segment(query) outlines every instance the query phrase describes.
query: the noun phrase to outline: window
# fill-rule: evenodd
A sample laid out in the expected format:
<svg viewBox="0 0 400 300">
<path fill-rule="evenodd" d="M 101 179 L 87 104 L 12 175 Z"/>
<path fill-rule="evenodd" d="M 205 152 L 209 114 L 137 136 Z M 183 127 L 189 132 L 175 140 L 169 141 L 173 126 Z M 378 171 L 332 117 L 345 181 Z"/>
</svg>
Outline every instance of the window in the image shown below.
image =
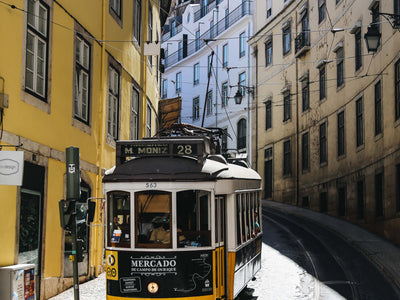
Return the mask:
<svg viewBox="0 0 400 300">
<path fill-rule="evenodd" d="M 228 104 L 228 82 L 224 82 L 223 84 L 222 82 L 222 107 L 226 107 Z"/>
<path fill-rule="evenodd" d="M 240 119 L 238 123 L 238 127 L 237 148 L 239 150 L 244 149 L 246 148 L 247 138 L 247 127 L 246 120 L 242 118 L 243 119 Z"/>
<path fill-rule="evenodd" d="M 146 112 L 146 137 L 151 137 L 152 135 L 152 108 L 149 99 L 147 99 Z"/>
<path fill-rule="evenodd" d="M 135 244 L 136 248 L 172 248 L 172 243 L 171 233 L 172 225 L 172 196 L 170 192 L 156 191 L 147 191 L 143 192 L 139 192 L 135 193 Z"/>
<path fill-rule="evenodd" d="M 148 11 L 148 18 L 147 35 L 147 40 L 148 42 L 152 42 L 153 40 L 153 15 L 152 6 L 149 0 Z M 150 55 L 146 57 L 148 57 L 148 61 L 151 66 L 152 64 L 152 56 Z"/>
<path fill-rule="evenodd" d="M 382 217 L 384 214 L 383 195 L 383 174 L 382 172 L 375 175 L 375 209 L 376 217 Z"/>
<path fill-rule="evenodd" d="M 346 187 L 345 185 L 343 186 L 338 187 L 337 194 L 338 192 L 338 215 L 342 217 L 346 215 Z"/>
<path fill-rule="evenodd" d="M 327 192 L 325 191 L 326 192 L 321 192 L 319 195 L 320 208 L 320 212 L 322 213 L 326 213 L 328 209 L 328 205 Z"/>
<path fill-rule="evenodd" d="M 131 103 L 130 124 L 130 139 L 133 140 L 139 139 L 139 93 L 132 85 L 131 92 Z"/>
<path fill-rule="evenodd" d="M 357 219 L 363 219 L 364 217 L 365 198 L 364 193 L 364 180 L 360 180 L 358 181 L 357 182 L 357 205 Z"/>
<path fill-rule="evenodd" d="M 246 78 L 246 73 L 244 72 L 239 74 L 239 86 L 241 93 L 244 98 L 245 95 Z"/>
<path fill-rule="evenodd" d="M 110 247 L 116 247 L 131 248 L 130 220 L 131 222 L 130 213 L 130 194 L 126 192 L 109 192 L 107 195 L 108 200 L 107 203 L 108 217 L 109 217 L 107 225 L 107 245 Z"/>
<path fill-rule="evenodd" d="M 162 98 L 165 98 L 163 99 L 167 98 L 168 88 L 168 81 L 167 79 L 163 79 L 162 88 Z"/>
<path fill-rule="evenodd" d="M 266 116 L 266 125 L 265 129 L 267 130 L 271 128 L 272 128 L 272 102 L 273 101 L 269 100 L 265 102 Z"/>
<path fill-rule="evenodd" d="M 375 85 L 374 89 L 375 115 L 375 135 L 378 135 L 382 133 L 382 98 L 381 81 L 378 81 Z"/>
<path fill-rule="evenodd" d="M 209 28 L 210 34 L 210 39 L 213 39 L 214 37 L 214 22 L 212 19 L 210 22 L 210 28 L 209 26 L 210 30 Z"/>
<path fill-rule="evenodd" d="M 212 71 L 212 65 L 213 55 L 209 55 L 208 58 L 208 66 L 207 71 L 208 69 L 208 74 L 210 77 L 210 75 Z"/>
<path fill-rule="evenodd" d="M 361 29 L 360 29 L 354 34 L 355 40 L 355 70 L 358 71 L 362 67 L 363 61 L 362 46 L 362 42 Z"/>
<path fill-rule="evenodd" d="M 287 176 L 291 175 L 292 170 L 291 169 L 291 146 L 290 139 L 289 141 L 285 141 L 283 144 L 283 176 Z"/>
<path fill-rule="evenodd" d="M 320 124 L 319 131 L 319 148 L 320 164 L 327 163 L 327 129 L 326 127 L 327 125 L 325 121 L 324 123 Z"/>
<path fill-rule="evenodd" d="M 272 0 L 266 0 L 266 17 L 269 18 L 272 14 Z"/>
<path fill-rule="evenodd" d="M 180 72 L 176 74 L 176 92 L 177 94 L 181 92 L 182 90 L 182 76 L 181 72 Z"/>
<path fill-rule="evenodd" d="M 246 6 L 247 0 L 242 0 L 241 8 L 242 12 L 242 17 L 245 16 L 246 12 Z"/>
<path fill-rule="evenodd" d="M 396 120 L 400 119 L 400 60 L 398 60 L 395 64 L 395 120 Z"/>
<path fill-rule="evenodd" d="M 343 47 L 342 47 L 338 49 L 336 53 L 336 58 L 337 78 L 337 87 L 341 87 L 344 83 L 344 52 Z"/>
<path fill-rule="evenodd" d="M 115 140 L 118 139 L 119 121 L 119 99 L 120 95 L 119 92 L 120 88 L 119 85 L 120 79 L 120 75 L 114 67 L 109 67 L 109 71 L 108 94 L 108 104 L 107 127 L 107 134 Z"/>
<path fill-rule="evenodd" d="M 284 56 L 290 52 L 291 48 L 291 31 L 290 22 L 289 25 L 283 28 L 282 36 L 283 48 L 283 54 Z"/>
<path fill-rule="evenodd" d="M 326 97 L 326 66 L 324 63 L 323 65 L 319 67 L 319 99 L 322 100 Z"/>
<path fill-rule="evenodd" d="M 318 22 L 320 23 L 325 19 L 326 11 L 326 3 L 325 1 L 327 0 L 318 0 Z"/>
<path fill-rule="evenodd" d="M 395 198 L 396 204 L 396 212 L 400 212 L 400 164 L 398 164 L 396 165 L 396 169 L 395 186 L 395 194 L 396 200 Z"/>
<path fill-rule="evenodd" d="M 115 14 L 118 18 L 121 18 L 121 0 L 110 0 L 110 8 Z"/>
<path fill-rule="evenodd" d="M 290 92 L 285 92 L 283 96 L 283 111 L 284 115 L 283 118 L 283 122 L 287 121 L 291 119 L 291 105 Z"/>
<path fill-rule="evenodd" d="M 89 93 L 90 81 L 90 68 L 91 52 L 90 45 L 83 39 L 78 35 L 75 40 L 75 81 L 74 90 L 75 94 L 74 99 L 74 115 L 76 119 L 80 120 L 86 124 L 89 124 L 89 99 L 90 91 Z"/>
<path fill-rule="evenodd" d="M 222 136 L 221 141 L 222 139 L 221 143 L 222 153 L 225 153 L 227 151 L 228 145 L 228 130 L 227 128 L 223 128 L 222 131 Z"/>
<path fill-rule="evenodd" d="M 264 197 L 267 198 L 272 198 L 273 186 L 273 171 L 272 167 L 273 159 L 273 149 L 274 148 L 270 147 L 266 149 L 265 148 L 264 155 L 265 160 L 264 165 Z"/>
<path fill-rule="evenodd" d="M 309 83 L 309 79 L 307 75 L 307 78 L 302 81 L 302 111 L 304 112 L 309 110 L 310 106 L 309 101 L 310 103 L 310 96 Z"/>
<path fill-rule="evenodd" d="M 272 42 L 272 35 L 271 38 L 266 42 L 265 43 L 265 55 L 266 67 L 272 65 L 272 55 L 273 51 Z"/>
<path fill-rule="evenodd" d="M 193 97 L 192 110 L 192 119 L 194 120 L 198 120 L 200 117 L 200 102 L 199 97 L 195 97 L 194 99 Z"/>
<path fill-rule="evenodd" d="M 228 44 L 224 44 L 226 45 L 223 45 L 223 66 L 224 68 L 228 66 Z"/>
<path fill-rule="evenodd" d="M 302 135 L 302 143 L 301 148 L 302 146 L 302 171 L 305 171 L 309 170 L 309 148 L 309 133 L 307 132 Z"/>
<path fill-rule="evenodd" d="M 45 101 L 47 84 L 47 71 L 48 59 L 47 55 L 48 49 L 48 30 L 49 16 L 48 7 L 43 4 L 40 1 L 28 0 L 27 28 L 26 45 L 25 79 L 25 89 L 41 99 L 41 100 Z"/>
<path fill-rule="evenodd" d="M 400 15 L 400 0 L 393 0 L 393 14 L 398 15 Z"/>
<path fill-rule="evenodd" d="M 195 34 L 195 49 L 197 52 L 200 48 L 200 30 L 197 30 Z"/>
<path fill-rule="evenodd" d="M 225 31 L 229 26 L 229 8 L 228 8 L 226 9 L 225 10 Z"/>
<path fill-rule="evenodd" d="M 207 95 L 207 102 L 206 106 L 207 104 L 206 110 L 207 116 L 211 115 L 213 111 L 213 95 L 212 90 L 210 90 Z"/>
<path fill-rule="evenodd" d="M 245 55 L 246 43 L 245 36 L 245 32 L 242 32 L 239 37 L 239 58 L 243 57 Z"/>
<path fill-rule="evenodd" d="M 345 127 L 344 110 L 337 115 L 337 131 L 338 141 L 337 150 L 338 156 L 341 156 L 345 154 Z"/>
<path fill-rule="evenodd" d="M 199 84 L 199 63 L 196 63 L 194 66 L 193 71 L 194 69 L 193 80 L 193 84 L 195 85 Z"/>
<path fill-rule="evenodd" d="M 140 46 L 141 36 L 141 0 L 133 0 L 133 10 L 134 8 L 133 15 L 133 36 L 134 38 L 138 43 Z"/>
<path fill-rule="evenodd" d="M 178 247 L 203 247 L 211 245 L 211 223 L 210 219 L 211 207 L 210 202 L 211 196 L 210 192 L 198 190 L 188 190 L 186 191 L 177 192 L 176 196 L 177 216 L 177 237 Z"/>
<path fill-rule="evenodd" d="M 381 32 L 380 19 L 379 15 L 380 9 L 380 5 L 379 1 L 375 1 L 375 3 L 371 10 L 372 18 L 371 26 L 373 26 L 380 32 Z"/>
<path fill-rule="evenodd" d="M 356 101 L 356 146 L 358 147 L 364 144 L 364 128 L 363 109 L 363 99 L 361 98 Z"/>
<path fill-rule="evenodd" d="M 183 42 L 181 41 L 179 41 L 178 46 L 178 60 L 182 60 L 183 56 Z"/>
<path fill-rule="evenodd" d="M 172 37 L 176 35 L 176 22 L 177 21 L 173 20 L 171 22 L 171 35 L 170 33 L 171 37 Z"/>
<path fill-rule="evenodd" d="M 301 202 L 301 206 L 307 208 L 309 208 L 309 196 L 303 196 Z"/>
</svg>

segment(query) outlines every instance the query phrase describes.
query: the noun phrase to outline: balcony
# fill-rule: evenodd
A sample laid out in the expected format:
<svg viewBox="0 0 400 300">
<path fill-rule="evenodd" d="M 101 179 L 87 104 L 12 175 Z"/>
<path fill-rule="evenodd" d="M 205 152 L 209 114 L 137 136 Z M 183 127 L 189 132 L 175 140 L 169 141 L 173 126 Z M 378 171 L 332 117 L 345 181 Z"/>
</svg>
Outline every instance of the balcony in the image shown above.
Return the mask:
<svg viewBox="0 0 400 300">
<path fill-rule="evenodd" d="M 295 56 L 296 58 L 306 54 L 306 52 L 310 50 L 310 33 L 308 29 L 307 31 L 303 31 L 300 33 L 298 35 L 295 39 Z"/>
<path fill-rule="evenodd" d="M 250 8 L 250 1 L 244 1 L 235 9 L 211 28 L 202 34 L 199 39 L 194 40 L 187 45 L 187 56 L 191 55 L 203 48 L 206 44 L 204 40 L 207 40 L 215 38 L 219 35 L 226 30 L 231 27 L 241 19 L 247 15 L 251 15 Z M 166 57 L 165 67 L 166 69 L 172 66 L 180 61 L 180 60 L 186 58 L 179 55 L 179 50 L 173 53 L 172 53 Z"/>
</svg>

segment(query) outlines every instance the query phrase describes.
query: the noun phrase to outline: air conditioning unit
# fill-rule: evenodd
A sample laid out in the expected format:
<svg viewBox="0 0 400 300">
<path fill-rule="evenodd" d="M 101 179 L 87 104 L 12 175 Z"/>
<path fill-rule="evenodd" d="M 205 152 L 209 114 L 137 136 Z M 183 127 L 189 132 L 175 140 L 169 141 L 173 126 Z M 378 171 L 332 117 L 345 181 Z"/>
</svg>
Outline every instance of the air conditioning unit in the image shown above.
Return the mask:
<svg viewBox="0 0 400 300">
<path fill-rule="evenodd" d="M 0 267 L 0 299 L 8 300 L 12 300 L 16 299 L 21 300 L 35 300 L 35 273 L 34 264 L 19 264 L 15 265 Z"/>
</svg>

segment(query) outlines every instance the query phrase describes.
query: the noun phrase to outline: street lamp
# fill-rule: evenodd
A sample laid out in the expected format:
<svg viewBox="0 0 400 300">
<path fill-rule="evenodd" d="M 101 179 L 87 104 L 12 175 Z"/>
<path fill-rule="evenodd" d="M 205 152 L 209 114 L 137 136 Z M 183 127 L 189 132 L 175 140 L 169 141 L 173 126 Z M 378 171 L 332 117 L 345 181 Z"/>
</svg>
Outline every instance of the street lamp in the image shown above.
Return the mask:
<svg viewBox="0 0 400 300">
<path fill-rule="evenodd" d="M 380 41 L 381 35 L 377 27 L 373 25 L 372 25 L 367 29 L 367 33 L 365 33 L 364 38 L 365 39 L 368 52 L 376 52 L 380 44 Z"/>
<path fill-rule="evenodd" d="M 238 89 L 234 97 L 235 101 L 235 103 L 239 105 L 241 103 L 243 96 L 241 90 L 242 88 L 246 90 L 248 92 L 252 94 L 253 94 L 254 90 L 254 88 L 252 87 L 242 86 L 240 85 L 239 84 Z"/>
<path fill-rule="evenodd" d="M 368 51 L 369 52 L 376 52 L 380 44 L 381 33 L 380 33 L 376 24 L 370 24 L 370 25 L 367 30 L 367 32 L 364 36 L 366 43 Z M 397 29 L 400 30 L 400 15 L 395 14 L 383 13 L 378 12 L 372 14 L 376 15 L 382 15 L 391 25 L 393 29 Z"/>
</svg>

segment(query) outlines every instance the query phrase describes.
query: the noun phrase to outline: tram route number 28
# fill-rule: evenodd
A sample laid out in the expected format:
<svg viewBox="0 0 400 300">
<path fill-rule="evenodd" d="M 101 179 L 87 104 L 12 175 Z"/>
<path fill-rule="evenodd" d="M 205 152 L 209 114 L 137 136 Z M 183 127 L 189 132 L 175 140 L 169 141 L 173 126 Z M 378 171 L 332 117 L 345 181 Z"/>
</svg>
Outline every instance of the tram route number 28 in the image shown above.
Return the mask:
<svg viewBox="0 0 400 300">
<path fill-rule="evenodd" d="M 193 153 L 192 145 L 183 145 L 179 144 L 174 146 L 174 152 L 179 155 L 192 155 Z"/>
</svg>

